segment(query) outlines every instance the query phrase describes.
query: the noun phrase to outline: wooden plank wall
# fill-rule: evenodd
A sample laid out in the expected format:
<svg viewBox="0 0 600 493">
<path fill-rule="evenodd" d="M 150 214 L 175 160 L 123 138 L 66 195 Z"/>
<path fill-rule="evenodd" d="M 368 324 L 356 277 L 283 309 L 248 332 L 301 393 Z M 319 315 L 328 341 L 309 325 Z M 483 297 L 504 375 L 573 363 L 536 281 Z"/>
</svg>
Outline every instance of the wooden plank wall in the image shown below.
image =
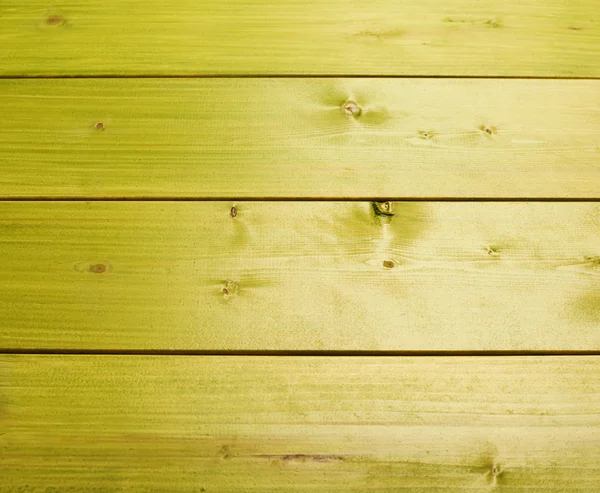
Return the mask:
<svg viewBox="0 0 600 493">
<path fill-rule="evenodd" d="M 362 199 L 375 198 L 569 198 L 592 199 L 598 196 L 600 144 L 600 109 L 596 103 L 600 89 L 600 80 L 538 80 L 406 78 L 299 78 L 89 79 L 0 80 L 3 114 L 0 124 L 0 179 L 5 197 L 56 198 L 305 198 Z"/>
<path fill-rule="evenodd" d="M 594 0 L 421 1 L 255 0 L 32 2 L 3 1 L 0 8 L 0 492 L 383 492 L 409 491 L 596 492 L 600 478 L 600 24 Z"/>
<path fill-rule="evenodd" d="M 228 0 L 174 0 L 168 4 L 160 0 L 147 0 L 141 4 L 135 0 L 88 0 L 84 3 L 76 0 L 63 0 L 59 2 L 2 0 L 1 74 L 25 76 L 52 75 L 245 75 L 320 75 L 459 76 L 600 77 L 600 64 L 597 54 L 600 32 L 595 0 L 506 0 L 450 0 L 443 2 L 436 0 L 374 0 L 350 3 L 346 0 Z"/>
</svg>

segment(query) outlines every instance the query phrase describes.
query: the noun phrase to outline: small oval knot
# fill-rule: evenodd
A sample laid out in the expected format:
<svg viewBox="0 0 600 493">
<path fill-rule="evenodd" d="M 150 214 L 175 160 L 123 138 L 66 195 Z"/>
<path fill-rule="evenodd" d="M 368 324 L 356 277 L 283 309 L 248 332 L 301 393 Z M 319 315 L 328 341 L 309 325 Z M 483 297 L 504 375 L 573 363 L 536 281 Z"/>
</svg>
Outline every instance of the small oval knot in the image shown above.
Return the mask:
<svg viewBox="0 0 600 493">
<path fill-rule="evenodd" d="M 230 213 L 231 217 L 235 218 L 236 217 L 238 212 L 236 206 L 232 206 Z"/>
<path fill-rule="evenodd" d="M 108 262 L 104 260 L 100 259 L 93 259 L 88 261 L 81 261 L 74 264 L 74 270 L 78 272 L 83 273 L 102 274 L 111 272 L 113 269 L 112 265 Z"/>
<path fill-rule="evenodd" d="M 89 271 L 92 273 L 99 274 L 105 273 L 108 267 L 104 264 L 94 264 L 89 267 Z"/>
<path fill-rule="evenodd" d="M 383 267 L 387 269 L 393 269 L 395 266 L 395 262 L 391 260 L 384 260 L 383 263 Z"/>
<path fill-rule="evenodd" d="M 348 116 L 356 118 L 356 117 L 360 116 L 362 112 L 362 109 L 355 100 L 348 100 L 343 104 L 342 108 L 344 113 Z"/>
<path fill-rule="evenodd" d="M 45 22 L 47 25 L 52 26 L 59 26 L 64 24 L 65 20 L 63 16 L 54 14 L 55 15 L 50 15 L 46 17 Z"/>
<path fill-rule="evenodd" d="M 94 126 L 94 128 L 98 131 L 104 131 L 105 127 L 103 123 L 104 122 L 97 122 Z"/>
</svg>

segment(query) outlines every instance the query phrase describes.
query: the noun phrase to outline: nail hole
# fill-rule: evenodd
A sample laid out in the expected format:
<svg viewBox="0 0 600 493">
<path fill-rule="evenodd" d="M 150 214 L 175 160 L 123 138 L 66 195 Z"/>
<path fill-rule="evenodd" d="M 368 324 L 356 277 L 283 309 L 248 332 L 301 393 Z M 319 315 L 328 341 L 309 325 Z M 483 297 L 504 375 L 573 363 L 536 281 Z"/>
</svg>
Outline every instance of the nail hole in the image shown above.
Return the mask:
<svg viewBox="0 0 600 493">
<path fill-rule="evenodd" d="M 99 131 L 103 131 L 105 128 L 104 124 L 101 122 L 97 122 L 94 126 L 95 129 Z"/>
<path fill-rule="evenodd" d="M 420 138 L 424 140 L 430 140 L 434 137 L 434 133 L 431 131 L 424 130 L 418 132 Z"/>
<path fill-rule="evenodd" d="M 347 116 L 356 117 L 360 116 L 362 112 L 361 108 L 356 102 L 352 100 L 348 100 L 343 106 L 343 111 Z"/>
<path fill-rule="evenodd" d="M 393 261 L 389 260 L 384 260 L 383 263 L 383 267 L 388 268 L 386 269 L 391 269 L 395 267 L 395 263 Z"/>
</svg>

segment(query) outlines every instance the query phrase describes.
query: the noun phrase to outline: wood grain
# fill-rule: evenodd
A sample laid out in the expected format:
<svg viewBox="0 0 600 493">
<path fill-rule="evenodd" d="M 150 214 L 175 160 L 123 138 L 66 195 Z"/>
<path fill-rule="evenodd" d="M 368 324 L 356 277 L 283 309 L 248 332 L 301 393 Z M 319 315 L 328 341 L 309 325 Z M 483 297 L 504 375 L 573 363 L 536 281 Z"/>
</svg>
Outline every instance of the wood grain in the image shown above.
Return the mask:
<svg viewBox="0 0 600 493">
<path fill-rule="evenodd" d="M 479 0 L 420 0 L 374 0 L 367 2 L 348 2 L 344 0 L 281 0 L 273 2 L 251 0 L 205 1 L 185 0 L 162 1 L 110 0 L 64 0 L 59 2 L 3 0 L 0 21 L 0 74 L 15 75 L 281 74 L 511 76 L 600 76 L 600 25 L 596 0 L 548 0 L 541 4 L 535 0 Z"/>
<path fill-rule="evenodd" d="M 278 202 L 18 202 L 0 202 L 0 318 L 2 325 L 0 347 L 61 349 L 314 350 L 596 350 L 600 349 L 600 270 L 600 203 L 486 203 L 412 202 L 392 204 L 394 216 L 378 215 L 368 202 Z"/>
<path fill-rule="evenodd" d="M 428 491 L 592 492 L 600 480 L 600 365 L 597 357 L 433 358 L 365 358 L 231 357 L 15 356 L 9 359 L 11 378 L 4 386 L 8 401 L 0 422 L 2 492 L 93 491 L 197 492 L 301 492 Z"/>
<path fill-rule="evenodd" d="M 0 120 L 0 197 L 166 197 L 221 198 L 296 197 L 370 198 L 374 197 L 599 198 L 600 183 L 600 81 L 404 79 L 284 79 L 86 80 L 0 80 L 3 116 Z"/>
</svg>

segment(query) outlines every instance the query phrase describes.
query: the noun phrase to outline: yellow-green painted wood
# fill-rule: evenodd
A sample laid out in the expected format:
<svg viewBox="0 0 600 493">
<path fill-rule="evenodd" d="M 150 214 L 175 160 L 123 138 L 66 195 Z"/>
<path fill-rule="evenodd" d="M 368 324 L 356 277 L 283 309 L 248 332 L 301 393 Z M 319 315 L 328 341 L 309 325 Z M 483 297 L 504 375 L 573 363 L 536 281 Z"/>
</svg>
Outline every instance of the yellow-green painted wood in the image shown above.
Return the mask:
<svg viewBox="0 0 600 493">
<path fill-rule="evenodd" d="M 600 81 L 417 79 L 283 79 L 85 80 L 1 80 L 2 116 L 0 120 L 0 197 L 334 197 L 338 198 L 375 197 L 517 197 L 598 198 L 600 189 Z"/>
<path fill-rule="evenodd" d="M 321 492 L 325 493 L 404 492 L 595 492 L 600 480 L 600 367 L 597 357 L 429 358 L 360 358 L 112 356 L 15 356 L 8 359 L 10 378 L 2 384 L 8 401 L 1 417 L 0 492 L 80 492 L 113 491 L 237 493 Z"/>
<path fill-rule="evenodd" d="M 600 350 L 600 203 L 541 203 L 413 202 L 393 204 L 393 216 L 376 215 L 371 204 L 358 202 L 280 202 L 0 202 L 0 318 L 2 322 L 1 348 L 248 350 Z"/>
<path fill-rule="evenodd" d="M 376 0 L 357 2 L 342 0 L 284 0 L 274 1 L 238 0 L 174 0 L 170 1 L 102 0 L 64 0 L 60 2 L 3 0 L 0 13 L 0 74 L 23 75 L 125 74 L 130 75 L 166 74 L 281 74 L 547 76 L 600 76 L 600 22 L 596 0 L 482 0 L 475 2 L 471 0 Z"/>
</svg>

